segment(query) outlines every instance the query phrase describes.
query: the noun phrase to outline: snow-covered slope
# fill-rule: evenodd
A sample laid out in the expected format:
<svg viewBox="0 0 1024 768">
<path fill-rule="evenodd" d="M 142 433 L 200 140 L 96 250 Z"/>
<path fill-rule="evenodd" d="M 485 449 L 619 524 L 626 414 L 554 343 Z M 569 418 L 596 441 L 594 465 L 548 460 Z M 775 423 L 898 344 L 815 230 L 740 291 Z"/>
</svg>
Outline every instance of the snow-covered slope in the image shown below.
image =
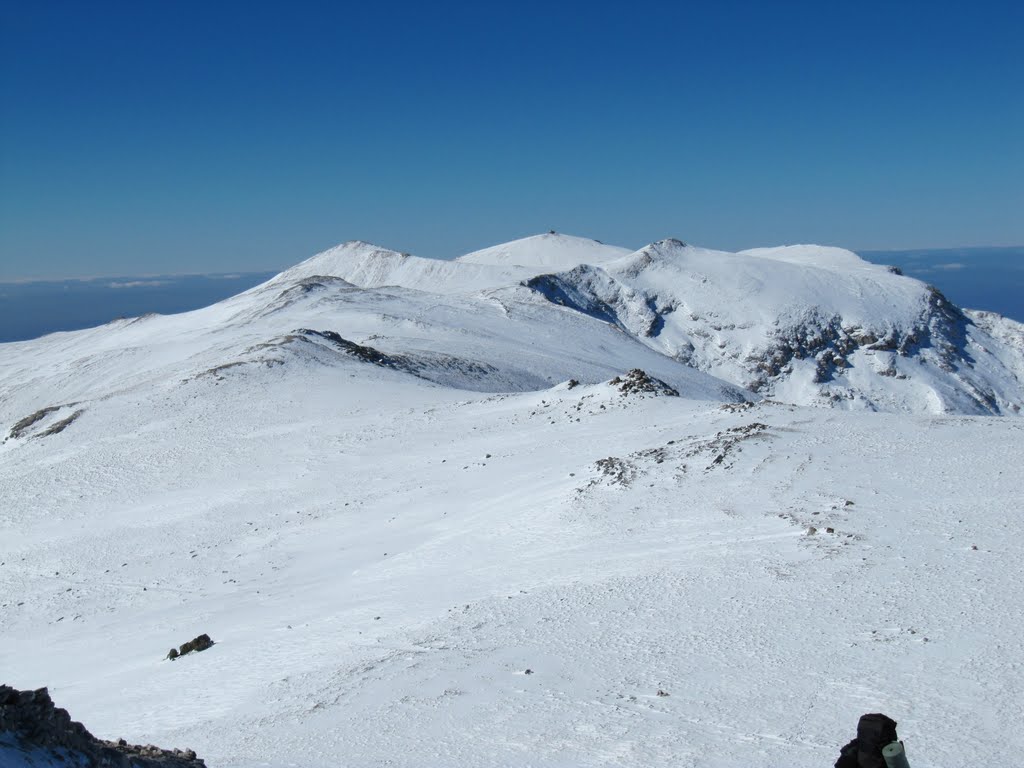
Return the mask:
<svg viewBox="0 0 1024 768">
<path fill-rule="evenodd" d="M 965 310 L 965 314 L 972 323 L 999 343 L 991 345 L 990 352 L 998 357 L 1004 366 L 1015 374 L 1019 381 L 1024 381 L 1024 324 L 992 312 L 972 310 Z"/>
<path fill-rule="evenodd" d="M 881 710 L 896 718 L 916 765 L 1008 765 L 1024 745 L 1017 724 L 1024 712 L 1011 665 L 1024 651 L 1019 563 L 1024 551 L 1020 502 L 1024 421 L 986 418 L 928 419 L 764 404 L 747 407 L 661 396 L 626 395 L 606 383 L 511 395 L 466 395 L 381 368 L 291 370 L 282 365 L 219 382 L 213 376 L 102 400 L 59 433 L 11 442 L 0 460 L 0 665 L 8 682 L 24 688 L 44 684 L 100 737 L 192 747 L 212 766 L 529 765 L 829 765 L 863 712 Z M 203 654 L 166 662 L 167 649 L 204 631 L 217 643 Z"/>
<path fill-rule="evenodd" d="M 731 255 L 664 242 L 598 263 L 591 258 L 555 275 L 538 266 L 417 260 L 359 244 L 343 245 L 227 301 L 186 315 L 140 318 L 0 347 L 0 666 L 4 682 L 24 690 L 45 686 L 99 737 L 192 747 L 214 768 L 309 766 L 818 766 L 831 764 L 864 712 L 882 710 L 896 719 L 914 766 L 1011 765 L 1024 746 L 1018 725 L 1024 713 L 1014 662 L 1024 654 L 1022 603 L 1024 419 L 969 415 L 1011 412 L 1019 394 L 1021 325 L 982 313 L 962 313 L 926 287 L 842 252 L 800 248 Z M 857 402 L 891 413 L 802 406 L 845 387 Z M 207 651 L 167 662 L 167 650 L 204 632 L 217 643 Z M 989 408 L 978 407 L 970 391 L 994 393 Z M 832 377 L 813 382 L 808 365 Z M 884 356 L 895 375 L 875 368 Z"/>
</svg>

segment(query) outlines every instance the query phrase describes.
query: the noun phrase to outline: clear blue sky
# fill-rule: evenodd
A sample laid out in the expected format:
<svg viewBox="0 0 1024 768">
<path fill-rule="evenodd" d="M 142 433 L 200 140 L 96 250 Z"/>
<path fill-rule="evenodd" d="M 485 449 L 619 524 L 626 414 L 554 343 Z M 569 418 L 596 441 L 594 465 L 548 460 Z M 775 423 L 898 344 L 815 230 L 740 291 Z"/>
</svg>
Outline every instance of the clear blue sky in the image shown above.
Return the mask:
<svg viewBox="0 0 1024 768">
<path fill-rule="evenodd" d="M 250 270 L 283 267 L 343 240 L 357 238 L 426 256 L 444 257 L 551 228 L 633 247 L 667 236 L 726 250 L 789 242 L 820 242 L 862 249 L 1024 244 L 1024 2 L 875 2 L 377 3 L 0 0 L 0 278 Z"/>
</svg>

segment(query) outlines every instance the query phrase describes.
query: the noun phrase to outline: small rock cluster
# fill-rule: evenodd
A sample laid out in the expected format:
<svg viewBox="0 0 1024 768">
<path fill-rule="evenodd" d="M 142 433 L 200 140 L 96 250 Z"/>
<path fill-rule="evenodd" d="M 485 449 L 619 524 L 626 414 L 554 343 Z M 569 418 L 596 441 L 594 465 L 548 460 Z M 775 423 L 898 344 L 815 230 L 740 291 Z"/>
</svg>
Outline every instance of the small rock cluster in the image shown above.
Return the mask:
<svg viewBox="0 0 1024 768">
<path fill-rule="evenodd" d="M 166 658 L 173 660 L 183 655 L 193 652 L 198 652 L 206 650 L 215 644 L 210 637 L 204 633 L 189 641 L 183 644 L 177 649 L 171 648 Z"/>
<path fill-rule="evenodd" d="M 607 479 L 610 484 L 625 487 L 629 487 L 639 474 L 636 466 L 630 462 L 616 457 L 608 457 L 596 461 L 596 466 L 600 473 Z"/>
<path fill-rule="evenodd" d="M 651 376 L 641 369 L 632 369 L 625 375 L 616 377 L 610 380 L 609 384 L 618 388 L 622 395 L 626 395 L 643 393 L 659 395 L 678 396 L 678 391 L 662 381 Z"/>
<path fill-rule="evenodd" d="M 123 738 L 114 743 L 97 739 L 81 723 L 72 721 L 67 710 L 56 707 L 46 688 L 30 691 L 20 691 L 6 685 L 0 685 L 0 735 L 14 737 L 0 740 L 0 766 L 11 762 L 19 764 L 47 754 L 56 762 L 89 766 L 93 768 L 206 768 L 205 762 L 191 750 L 165 750 L 151 745 L 141 746 L 129 745 Z"/>
</svg>

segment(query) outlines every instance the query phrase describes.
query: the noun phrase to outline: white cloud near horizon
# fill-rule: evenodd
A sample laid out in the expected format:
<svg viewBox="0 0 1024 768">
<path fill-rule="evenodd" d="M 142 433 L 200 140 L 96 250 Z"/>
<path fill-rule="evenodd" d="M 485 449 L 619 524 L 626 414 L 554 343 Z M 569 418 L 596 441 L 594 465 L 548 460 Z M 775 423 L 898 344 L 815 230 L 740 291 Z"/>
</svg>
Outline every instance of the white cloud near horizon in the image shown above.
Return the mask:
<svg viewBox="0 0 1024 768">
<path fill-rule="evenodd" d="M 117 289 L 126 288 L 149 287 L 157 287 L 167 285 L 174 281 L 164 280 L 138 280 L 136 281 L 112 282 L 107 284 L 107 288 Z"/>
</svg>

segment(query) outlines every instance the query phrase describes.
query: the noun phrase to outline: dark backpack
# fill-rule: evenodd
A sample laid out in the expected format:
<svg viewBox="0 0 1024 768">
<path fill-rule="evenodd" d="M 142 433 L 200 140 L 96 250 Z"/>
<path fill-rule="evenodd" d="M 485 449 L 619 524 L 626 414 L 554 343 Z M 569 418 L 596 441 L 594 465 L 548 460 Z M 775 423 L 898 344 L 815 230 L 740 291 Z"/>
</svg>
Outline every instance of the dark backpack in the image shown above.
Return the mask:
<svg viewBox="0 0 1024 768">
<path fill-rule="evenodd" d="M 835 764 L 835 768 L 887 768 L 882 753 L 883 747 L 898 739 L 895 721 L 883 714 L 876 714 L 863 715 L 858 723 L 857 738 L 843 747 L 839 758 Z"/>
</svg>

